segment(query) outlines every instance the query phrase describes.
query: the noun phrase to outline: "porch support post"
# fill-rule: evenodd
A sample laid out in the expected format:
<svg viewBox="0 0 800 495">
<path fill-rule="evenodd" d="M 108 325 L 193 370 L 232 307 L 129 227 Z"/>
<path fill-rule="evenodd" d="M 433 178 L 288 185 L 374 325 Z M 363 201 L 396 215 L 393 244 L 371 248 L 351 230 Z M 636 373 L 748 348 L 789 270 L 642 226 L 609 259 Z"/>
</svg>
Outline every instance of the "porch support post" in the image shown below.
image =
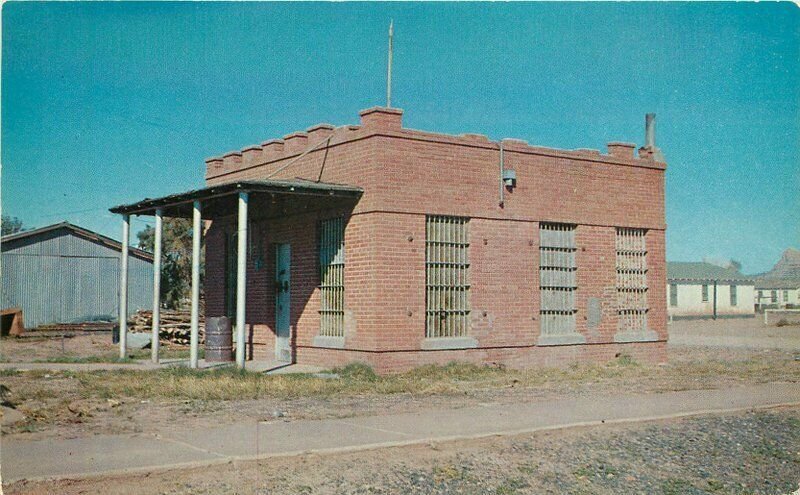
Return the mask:
<svg viewBox="0 0 800 495">
<path fill-rule="evenodd" d="M 153 268 L 154 272 L 153 281 L 153 301 L 152 324 L 151 358 L 153 363 L 159 363 L 160 307 L 160 293 L 162 246 L 162 233 L 163 209 L 156 209 L 155 214 L 154 253 L 154 261 Z"/>
<path fill-rule="evenodd" d="M 130 222 L 130 218 L 127 213 L 122 216 L 123 223 L 122 244 L 121 248 L 120 269 L 119 310 L 119 336 L 120 358 L 124 360 L 127 356 L 127 308 L 128 268 L 129 242 Z"/>
<path fill-rule="evenodd" d="M 199 302 L 200 280 L 200 266 L 201 226 L 201 201 L 195 200 L 193 204 L 192 269 L 191 276 L 191 316 L 190 339 L 190 368 L 198 368 L 199 344 Z"/>
<path fill-rule="evenodd" d="M 237 366 L 242 369 L 245 367 L 246 353 L 246 324 L 245 320 L 246 308 L 246 272 L 247 250 L 248 241 L 247 237 L 248 213 L 248 192 L 240 192 L 238 204 L 237 263 L 236 319 L 236 358 Z"/>
</svg>

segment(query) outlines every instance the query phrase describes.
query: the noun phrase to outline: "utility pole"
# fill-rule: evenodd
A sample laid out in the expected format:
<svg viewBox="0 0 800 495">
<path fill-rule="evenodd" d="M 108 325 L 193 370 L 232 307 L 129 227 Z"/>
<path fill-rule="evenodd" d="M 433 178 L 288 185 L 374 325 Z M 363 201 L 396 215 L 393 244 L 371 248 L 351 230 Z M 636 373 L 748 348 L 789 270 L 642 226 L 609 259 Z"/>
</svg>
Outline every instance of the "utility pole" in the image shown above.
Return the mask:
<svg viewBox="0 0 800 495">
<path fill-rule="evenodd" d="M 713 320 L 717 320 L 717 280 L 714 280 L 713 291 Z"/>
</svg>

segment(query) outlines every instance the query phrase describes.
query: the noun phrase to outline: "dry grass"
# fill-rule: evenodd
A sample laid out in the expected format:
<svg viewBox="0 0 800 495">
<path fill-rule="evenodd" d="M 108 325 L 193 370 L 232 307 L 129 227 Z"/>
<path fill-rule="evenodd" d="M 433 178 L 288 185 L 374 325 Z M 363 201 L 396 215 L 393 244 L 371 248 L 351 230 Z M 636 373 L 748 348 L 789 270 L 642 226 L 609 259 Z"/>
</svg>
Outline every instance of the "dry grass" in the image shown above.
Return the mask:
<svg viewBox="0 0 800 495">
<path fill-rule="evenodd" d="M 356 364 L 332 371 L 336 377 L 327 378 L 304 374 L 267 375 L 230 368 L 200 371 L 179 367 L 150 371 L 126 370 L 73 372 L 35 371 L 24 372 L 26 384 L 25 388 L 13 387 L 19 401 L 39 394 L 53 394 L 59 380 L 67 379 L 74 385 L 70 387 L 81 399 L 127 398 L 140 400 L 155 399 L 221 401 L 268 398 L 287 399 L 302 397 L 318 397 L 397 394 L 430 395 L 458 394 L 483 389 L 555 387 L 562 384 L 605 385 L 616 383 L 655 383 L 666 389 L 703 388 L 704 384 L 724 378 L 751 383 L 762 383 L 772 381 L 800 381 L 800 363 L 788 357 L 776 361 L 775 356 L 756 357 L 743 360 L 706 360 L 682 362 L 664 366 L 643 365 L 624 357 L 603 365 L 576 365 L 561 369 L 509 370 L 458 363 L 441 366 L 424 366 L 403 374 L 378 376 L 368 366 Z M 8 377 L 16 377 L 23 373 L 10 370 L 2 374 Z"/>
<path fill-rule="evenodd" d="M 147 360 L 151 358 L 151 353 L 150 349 L 134 349 L 128 351 L 126 358 L 120 358 L 116 350 L 111 352 L 99 354 L 85 355 L 73 355 L 67 354 L 51 356 L 46 358 L 31 360 L 35 363 L 74 363 L 78 364 L 87 363 L 125 363 L 129 364 L 134 363 L 138 360 Z M 189 349 L 181 347 L 177 348 L 165 347 L 159 350 L 159 355 L 160 359 L 189 359 L 190 355 Z M 204 349 L 200 347 L 198 356 L 201 360 L 204 356 Z"/>
<path fill-rule="evenodd" d="M 180 367 L 148 371 L 128 369 L 105 371 L 0 370 L 0 384 L 7 387 L 4 398 L 26 415 L 26 421 L 2 429 L 5 434 L 29 432 L 40 434 L 61 431 L 118 431 L 122 428 L 139 428 L 131 423 L 135 415 L 159 416 L 164 425 L 175 420 L 174 414 L 189 413 L 218 420 L 234 415 L 245 417 L 263 414 L 262 407 L 251 406 L 258 403 L 269 409 L 286 407 L 311 417 L 324 416 L 347 417 L 361 413 L 371 404 L 415 403 L 417 398 L 426 398 L 420 403 L 437 403 L 452 407 L 475 400 L 527 400 L 587 393 L 642 393 L 679 390 L 691 390 L 783 381 L 800 382 L 800 363 L 792 353 L 780 351 L 714 352 L 681 349 L 671 351 L 670 363 L 663 365 L 641 364 L 625 356 L 603 365 L 578 364 L 565 368 L 541 368 L 526 370 L 512 370 L 458 363 L 441 366 L 424 366 L 403 374 L 377 376 L 368 366 L 356 364 L 332 371 L 328 378 L 309 374 L 267 375 L 230 368 L 198 371 Z"/>
</svg>

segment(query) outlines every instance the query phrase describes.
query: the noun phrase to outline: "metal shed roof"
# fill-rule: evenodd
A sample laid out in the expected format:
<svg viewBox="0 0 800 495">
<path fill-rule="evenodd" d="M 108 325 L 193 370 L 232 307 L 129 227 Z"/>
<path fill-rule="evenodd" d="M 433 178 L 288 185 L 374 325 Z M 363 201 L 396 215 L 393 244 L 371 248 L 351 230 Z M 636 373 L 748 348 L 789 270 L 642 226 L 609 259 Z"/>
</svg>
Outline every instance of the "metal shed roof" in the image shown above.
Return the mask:
<svg viewBox="0 0 800 495">
<path fill-rule="evenodd" d="M 4 247 L 11 247 L 19 241 L 27 240 L 30 241 L 35 241 L 35 237 L 61 229 L 65 229 L 77 236 L 106 246 L 121 251 L 121 242 L 103 235 L 64 221 L 60 223 L 34 229 L 23 231 L 8 235 L 2 237 L 1 242 Z M 146 251 L 133 247 L 129 247 L 130 254 L 148 261 L 153 261 L 153 255 Z"/>
</svg>

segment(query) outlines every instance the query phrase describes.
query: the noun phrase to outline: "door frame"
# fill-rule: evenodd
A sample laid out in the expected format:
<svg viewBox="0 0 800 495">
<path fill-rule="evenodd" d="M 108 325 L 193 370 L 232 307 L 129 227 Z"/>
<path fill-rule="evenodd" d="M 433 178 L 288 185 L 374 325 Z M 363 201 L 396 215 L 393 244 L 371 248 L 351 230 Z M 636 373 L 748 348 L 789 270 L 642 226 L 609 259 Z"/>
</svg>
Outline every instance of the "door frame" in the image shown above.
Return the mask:
<svg viewBox="0 0 800 495">
<path fill-rule="evenodd" d="M 274 356 L 276 360 L 283 362 L 293 362 L 291 315 L 291 244 L 287 242 L 275 243 L 275 276 L 273 282 L 275 290 L 275 337 Z M 280 296 L 284 289 L 287 293 L 285 314 L 287 334 L 285 338 L 285 345 L 281 345 L 284 337 L 280 337 L 279 320 L 280 312 L 279 308 Z M 283 259 L 281 252 L 282 247 L 286 248 L 286 264 L 287 270 L 286 279 L 287 287 L 279 290 L 278 285 L 280 281 L 280 266 Z M 288 349 L 290 359 L 286 359 L 281 356 L 282 351 Z"/>
</svg>

